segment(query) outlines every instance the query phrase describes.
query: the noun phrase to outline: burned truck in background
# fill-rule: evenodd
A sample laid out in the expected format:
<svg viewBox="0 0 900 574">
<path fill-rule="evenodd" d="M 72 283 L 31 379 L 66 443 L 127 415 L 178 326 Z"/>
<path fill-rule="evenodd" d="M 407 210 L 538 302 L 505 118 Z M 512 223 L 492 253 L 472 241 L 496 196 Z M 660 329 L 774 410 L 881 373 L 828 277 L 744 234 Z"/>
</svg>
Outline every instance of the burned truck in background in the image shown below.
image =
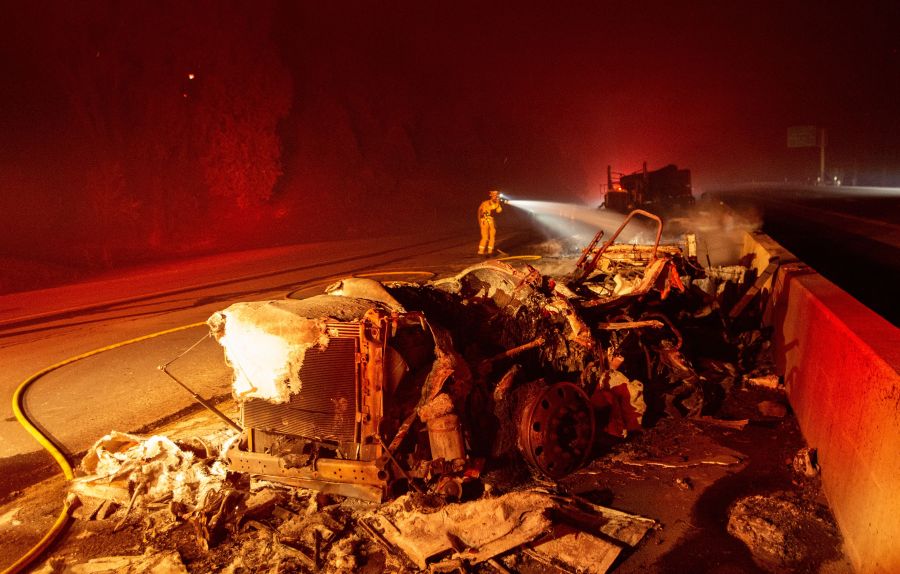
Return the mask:
<svg viewBox="0 0 900 574">
<path fill-rule="evenodd" d="M 661 245 L 662 219 L 638 210 L 601 246 L 599 232 L 568 276 L 551 277 L 526 264 L 515 266 L 495 259 L 472 266 L 455 276 L 426 283 L 380 283 L 370 279 L 348 278 L 329 287 L 325 294 L 305 299 L 237 303 L 213 315 L 207 322 L 234 371 L 234 394 L 241 404 L 242 437 L 226 452 L 230 469 L 268 480 L 379 502 L 411 488 L 458 499 L 468 484 L 500 466 L 525 462 L 532 473 L 554 481 L 578 469 L 609 444 L 643 428 L 646 416 L 698 416 L 713 412 L 725 378 L 736 377 L 748 348 L 738 332 L 722 332 L 722 318 L 714 311 L 743 286 L 698 266 L 690 236 L 681 244 Z M 652 245 L 615 244 L 619 232 L 637 214 L 655 220 L 659 230 Z M 697 332 L 711 340 L 699 343 Z"/>
<path fill-rule="evenodd" d="M 607 175 L 607 187 L 603 205 L 608 209 L 620 212 L 624 214 L 638 208 L 647 209 L 659 213 L 665 213 L 674 209 L 682 209 L 693 205 L 694 199 L 692 192 L 691 173 L 689 169 L 680 169 L 672 163 L 656 170 L 648 171 L 646 161 L 641 170 L 630 174 L 620 174 L 612 172 L 612 166 L 608 166 Z"/>
</svg>

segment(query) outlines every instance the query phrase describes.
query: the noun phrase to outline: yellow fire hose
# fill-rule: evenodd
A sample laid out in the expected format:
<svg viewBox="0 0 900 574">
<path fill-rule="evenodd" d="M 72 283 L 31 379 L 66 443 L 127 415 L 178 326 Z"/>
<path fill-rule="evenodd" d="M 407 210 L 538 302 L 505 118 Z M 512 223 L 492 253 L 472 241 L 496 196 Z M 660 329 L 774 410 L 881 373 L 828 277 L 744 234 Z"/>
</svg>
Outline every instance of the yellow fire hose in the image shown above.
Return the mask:
<svg viewBox="0 0 900 574">
<path fill-rule="evenodd" d="M 431 271 L 403 270 L 399 270 L 395 271 L 391 271 L 371 272 L 355 274 L 354 277 L 365 278 L 374 278 L 386 276 L 419 276 L 426 279 L 434 277 L 436 273 Z"/>
<path fill-rule="evenodd" d="M 74 472 L 66 458 L 51 440 L 43 434 L 28 418 L 23 408 L 24 393 L 31 384 L 45 375 L 66 365 L 103 352 L 167 334 L 202 326 L 207 323 L 199 322 L 150 334 L 99 348 L 64 360 L 41 370 L 24 380 L 15 391 L 12 398 L 12 406 L 15 417 L 25 430 L 34 437 L 41 446 L 50 453 L 61 469 L 67 481 L 74 479 Z M 4 570 L 0 574 L 15 574 L 27 567 L 50 546 L 63 531 L 68 523 L 71 513 L 77 505 L 74 497 L 67 497 L 63 507 L 55 522 L 43 538 L 15 562 Z"/>
<path fill-rule="evenodd" d="M 507 256 L 496 258 L 500 261 L 532 261 L 539 260 L 543 257 L 540 255 L 516 255 L 512 256 Z"/>
</svg>

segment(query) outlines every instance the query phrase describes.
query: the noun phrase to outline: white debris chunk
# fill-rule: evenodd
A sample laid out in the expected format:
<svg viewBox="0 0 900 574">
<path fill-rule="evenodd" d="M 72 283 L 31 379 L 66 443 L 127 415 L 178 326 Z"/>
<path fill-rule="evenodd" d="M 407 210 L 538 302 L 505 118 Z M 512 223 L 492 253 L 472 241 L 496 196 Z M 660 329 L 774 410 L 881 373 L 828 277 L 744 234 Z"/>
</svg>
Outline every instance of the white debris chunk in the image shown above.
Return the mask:
<svg viewBox="0 0 900 574">
<path fill-rule="evenodd" d="M 621 274 L 616 274 L 613 278 L 615 286 L 613 293 L 616 295 L 625 295 L 634 292 L 640 285 L 642 279 L 640 276 L 628 277 Z"/>
<path fill-rule="evenodd" d="M 771 374 L 755 377 L 748 377 L 746 380 L 750 385 L 760 387 L 775 389 L 783 389 L 780 378 L 777 374 Z"/>
<path fill-rule="evenodd" d="M 807 477 L 813 477 L 819 474 L 821 470 L 818 461 L 817 448 L 805 447 L 799 450 L 792 461 L 792 466 L 795 472 Z"/>
<path fill-rule="evenodd" d="M 534 552 L 541 557 L 541 561 L 565 566 L 565 570 L 589 574 L 603 574 L 608 571 L 624 548 L 636 546 L 657 523 L 651 519 L 596 505 L 589 505 L 583 500 L 582 504 L 587 510 L 582 519 L 591 521 L 594 529 L 609 538 L 604 539 L 566 524 L 555 524 L 547 538 L 541 540 L 532 547 Z"/>
<path fill-rule="evenodd" d="M 839 536 L 834 524 L 823 518 L 822 509 L 817 503 L 804 500 L 785 491 L 747 496 L 734 502 L 728 510 L 727 532 L 745 544 L 759 567 L 768 572 L 797 572 L 810 563 L 823 541 L 830 539 L 835 540 Z"/>
<path fill-rule="evenodd" d="M 588 574 L 603 574 L 607 572 L 621 552 L 622 547 L 589 534 L 564 525 L 555 525 L 552 531 L 551 539 L 535 546 L 533 550 L 547 561 L 554 564 L 562 564 L 577 572 Z"/>
<path fill-rule="evenodd" d="M 461 552 L 463 558 L 472 563 L 479 563 L 533 540 L 547 530 L 552 523 L 545 512 L 556 505 L 551 497 L 545 494 L 525 491 L 509 493 L 497 498 L 480 500 L 458 504 L 449 504 L 434 513 L 426 514 L 404 510 L 408 497 L 401 497 L 371 516 L 387 540 L 399 548 L 415 563 L 421 568 L 426 568 L 428 560 L 438 555 L 452 550 L 451 537 L 459 541 L 467 550 Z"/>
<path fill-rule="evenodd" d="M 132 495 L 140 495 L 142 500 L 151 501 L 163 500 L 171 496 L 173 500 L 192 507 L 205 498 L 208 492 L 219 489 L 226 474 L 226 467 L 223 461 L 217 460 L 211 465 L 198 461 L 192 452 L 181 449 L 174 441 L 162 436 L 142 437 L 113 431 L 94 444 L 82 460 L 81 469 L 88 475 L 72 479 L 69 490 L 80 496 L 110 500 L 123 504 L 128 503 Z"/>
<path fill-rule="evenodd" d="M 163 550 L 147 548 L 143 555 L 110 556 L 92 559 L 84 563 L 59 567 L 48 562 L 43 569 L 37 570 L 35 574 L 148 574 L 187 574 L 188 572 L 182 561 L 178 552 L 174 550 Z"/>
<path fill-rule="evenodd" d="M 208 321 L 213 334 L 225 350 L 226 359 L 234 370 L 233 392 L 237 399 L 260 398 L 276 403 L 287 402 L 291 394 L 299 393 L 302 385 L 299 379 L 299 372 L 307 350 L 312 347 L 325 348 L 328 343 L 324 319 L 309 319 L 296 309 L 300 301 L 285 300 L 238 303 L 214 314 Z"/>
<path fill-rule="evenodd" d="M 13 526 L 13 527 L 21 525 L 22 521 L 16 518 L 16 516 L 21 509 L 20 507 L 14 507 L 4 514 L 0 515 L 0 528 L 8 526 Z"/>
</svg>

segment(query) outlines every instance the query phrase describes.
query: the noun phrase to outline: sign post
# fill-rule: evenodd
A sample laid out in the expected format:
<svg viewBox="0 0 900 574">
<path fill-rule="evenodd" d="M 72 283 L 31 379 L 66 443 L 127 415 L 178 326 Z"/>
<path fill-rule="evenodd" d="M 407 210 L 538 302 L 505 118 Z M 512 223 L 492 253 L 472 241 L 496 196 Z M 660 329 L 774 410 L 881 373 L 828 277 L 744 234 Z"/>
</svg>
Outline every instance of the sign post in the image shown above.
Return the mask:
<svg viewBox="0 0 900 574">
<path fill-rule="evenodd" d="M 820 159 L 819 180 L 824 186 L 825 180 L 825 155 L 826 135 L 825 128 L 819 128 L 819 141 Z"/>
<path fill-rule="evenodd" d="M 818 181 L 824 184 L 825 170 L 825 158 L 826 130 L 813 125 L 807 125 L 803 126 L 795 126 L 787 128 L 787 147 L 791 148 L 814 147 L 819 147 L 820 154 L 819 169 L 819 176 Z"/>
</svg>

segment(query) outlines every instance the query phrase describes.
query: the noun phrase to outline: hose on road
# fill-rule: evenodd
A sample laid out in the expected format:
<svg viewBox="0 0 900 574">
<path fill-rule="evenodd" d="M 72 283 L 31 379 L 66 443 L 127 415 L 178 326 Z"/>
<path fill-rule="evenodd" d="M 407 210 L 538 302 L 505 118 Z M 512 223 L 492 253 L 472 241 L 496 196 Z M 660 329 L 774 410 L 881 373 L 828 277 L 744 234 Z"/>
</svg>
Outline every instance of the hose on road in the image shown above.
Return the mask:
<svg viewBox="0 0 900 574">
<path fill-rule="evenodd" d="M 198 322 L 150 334 L 113 344 L 71 357 L 41 370 L 24 380 L 16 389 L 12 398 L 12 407 L 15 417 L 22 427 L 55 459 L 67 481 L 74 479 L 74 472 L 65 456 L 58 447 L 31 422 L 24 410 L 24 395 L 30 385 L 47 374 L 69 364 L 103 352 L 168 334 L 201 326 L 206 326 L 206 322 Z M 17 574 L 27 567 L 51 545 L 67 526 L 72 512 L 77 506 L 77 499 L 70 495 L 65 501 L 62 509 L 55 522 L 41 540 L 11 565 L 5 569 L 0 574 Z"/>
</svg>

